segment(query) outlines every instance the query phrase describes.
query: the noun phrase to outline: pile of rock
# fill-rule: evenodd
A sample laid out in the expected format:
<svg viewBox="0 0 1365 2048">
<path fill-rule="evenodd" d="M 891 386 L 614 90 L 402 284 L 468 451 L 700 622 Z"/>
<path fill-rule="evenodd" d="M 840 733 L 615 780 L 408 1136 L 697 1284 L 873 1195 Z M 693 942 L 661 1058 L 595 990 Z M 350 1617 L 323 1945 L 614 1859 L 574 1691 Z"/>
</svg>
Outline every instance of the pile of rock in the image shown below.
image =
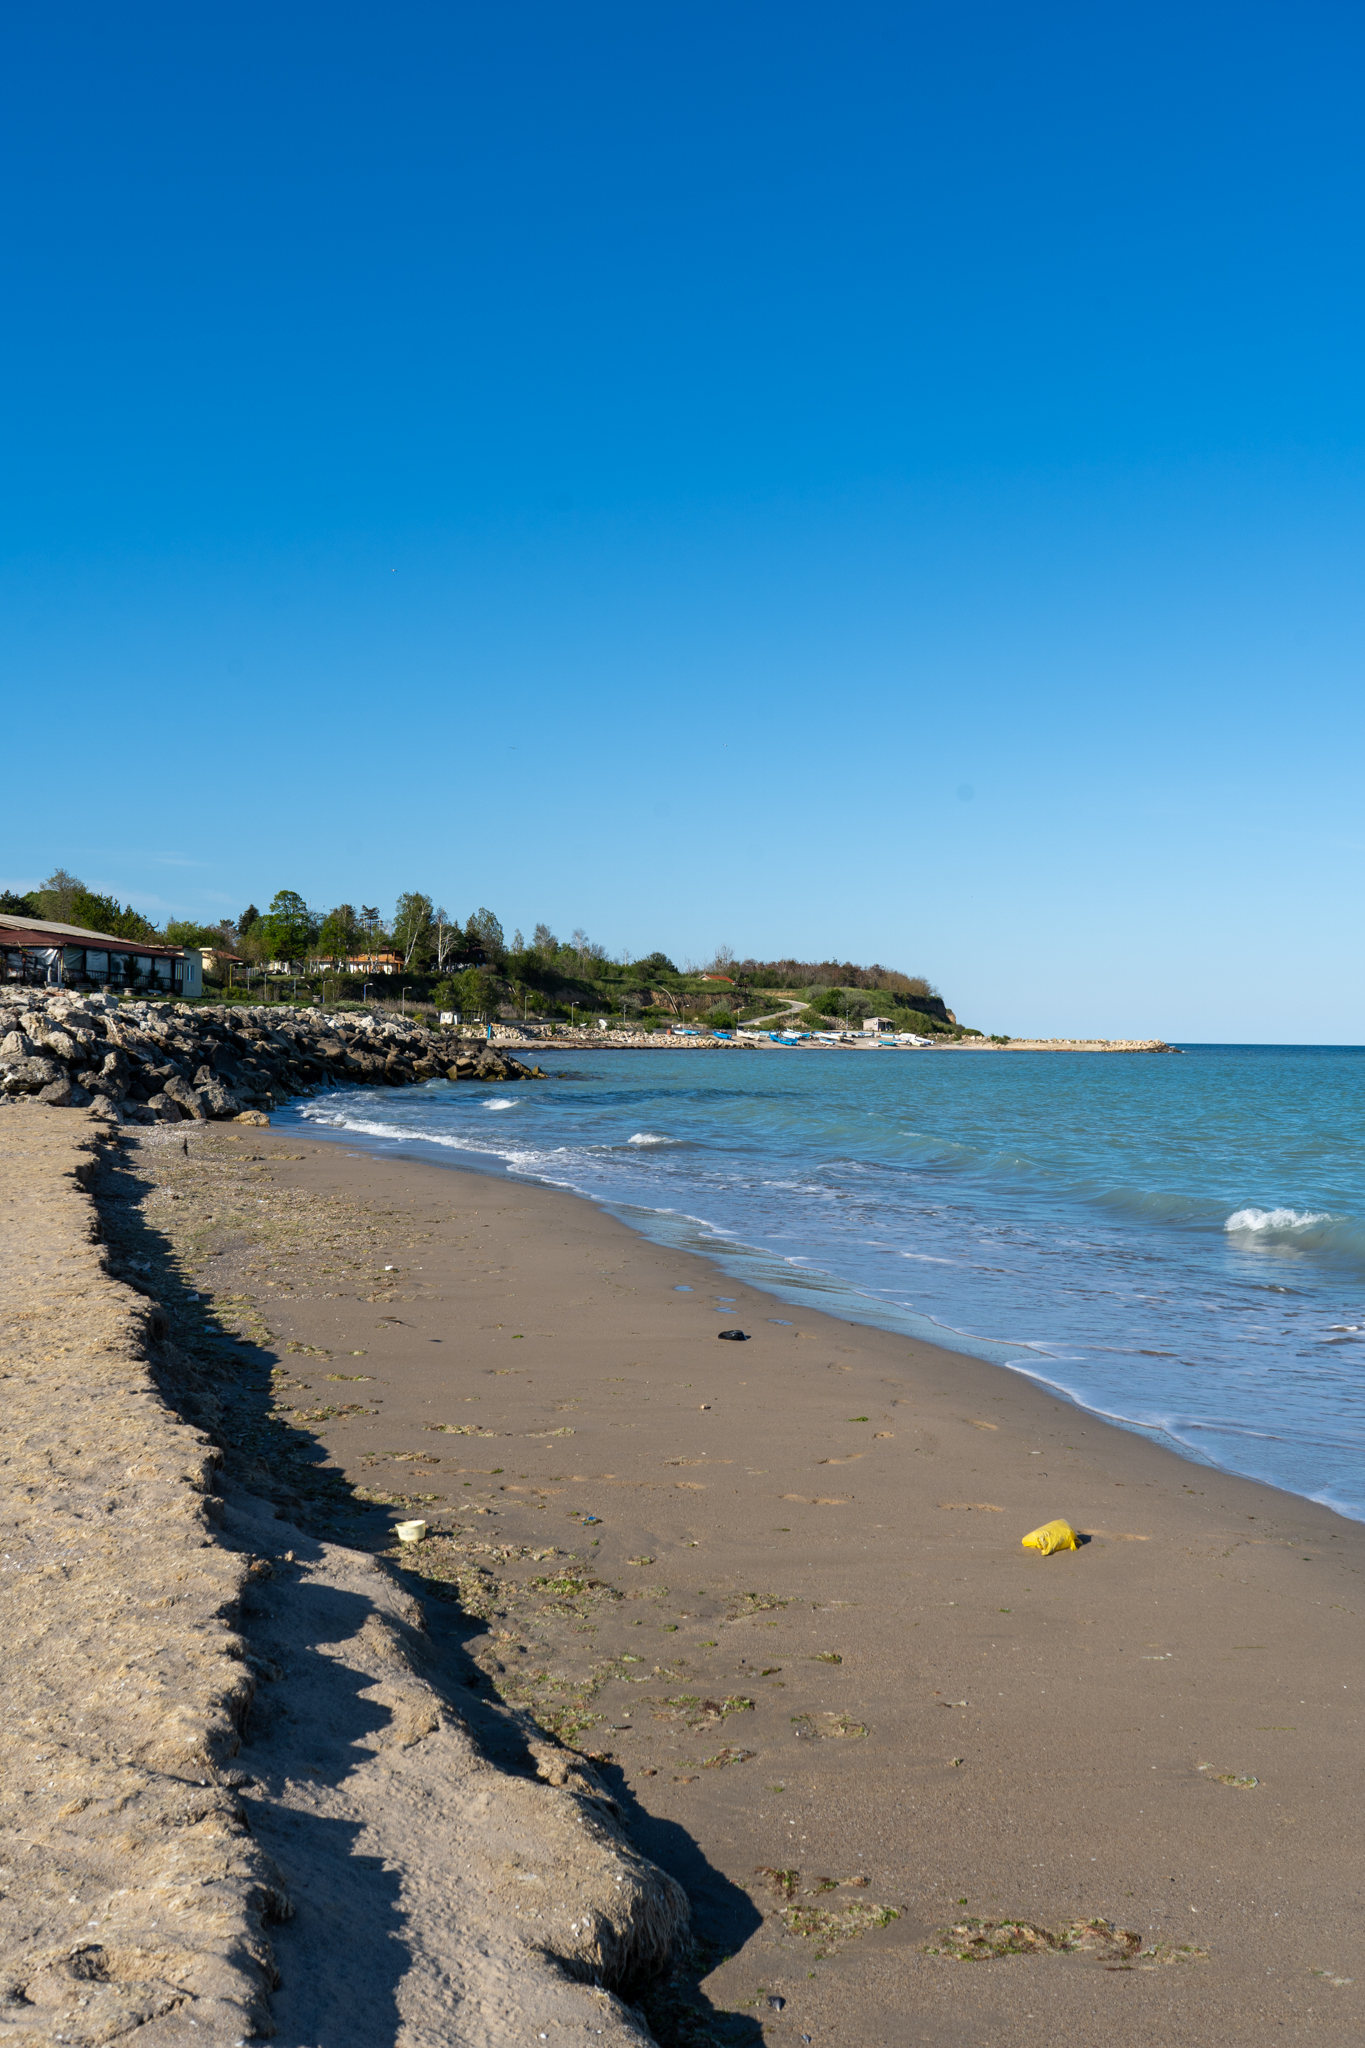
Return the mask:
<svg viewBox="0 0 1365 2048">
<path fill-rule="evenodd" d="M 455 1032 L 434 1032 L 406 1021 L 294 1011 L 279 1005 L 251 1008 L 120 1001 L 115 995 L 0 987 L 0 1103 L 24 1098 L 59 1107 L 90 1107 L 107 1121 L 141 1123 L 231 1119 L 264 1123 L 269 1110 L 291 1097 L 330 1086 L 364 1084 L 403 1085 L 436 1078 L 503 1082 L 542 1075 L 490 1044 L 463 1042 Z"/>
</svg>

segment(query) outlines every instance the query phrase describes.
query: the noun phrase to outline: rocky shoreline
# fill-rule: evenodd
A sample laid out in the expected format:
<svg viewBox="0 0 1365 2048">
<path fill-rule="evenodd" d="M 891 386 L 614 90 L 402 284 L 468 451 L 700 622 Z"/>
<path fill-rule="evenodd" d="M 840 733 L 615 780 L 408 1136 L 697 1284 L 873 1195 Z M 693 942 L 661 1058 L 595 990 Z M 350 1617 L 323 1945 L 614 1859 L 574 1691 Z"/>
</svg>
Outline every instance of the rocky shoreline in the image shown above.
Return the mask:
<svg viewBox="0 0 1365 2048">
<path fill-rule="evenodd" d="M 14 988 L 0 991 L 0 1103 L 29 1100 L 55 1107 L 89 1108 L 105 1122 L 139 1124 L 232 1120 L 265 1123 L 269 1111 L 293 1096 L 340 1084 L 400 1086 L 435 1078 L 495 1082 L 542 1077 L 540 1067 L 527 1065 L 486 1040 L 472 1046 L 455 1031 L 434 1031 L 402 1019 L 339 1016 L 282 1008 L 120 1002 L 114 995 Z"/>
</svg>

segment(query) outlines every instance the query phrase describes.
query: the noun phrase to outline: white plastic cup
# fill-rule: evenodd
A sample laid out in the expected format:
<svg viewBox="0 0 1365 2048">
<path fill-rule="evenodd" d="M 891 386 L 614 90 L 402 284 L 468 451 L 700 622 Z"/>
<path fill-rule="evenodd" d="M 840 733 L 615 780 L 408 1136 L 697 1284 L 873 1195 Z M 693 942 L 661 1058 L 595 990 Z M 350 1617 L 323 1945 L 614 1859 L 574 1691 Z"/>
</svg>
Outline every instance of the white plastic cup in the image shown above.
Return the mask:
<svg viewBox="0 0 1365 2048">
<path fill-rule="evenodd" d="M 425 1520 L 407 1520 L 396 1524 L 395 1532 L 399 1541 L 405 1544 L 417 1544 L 425 1538 L 428 1526 Z"/>
</svg>

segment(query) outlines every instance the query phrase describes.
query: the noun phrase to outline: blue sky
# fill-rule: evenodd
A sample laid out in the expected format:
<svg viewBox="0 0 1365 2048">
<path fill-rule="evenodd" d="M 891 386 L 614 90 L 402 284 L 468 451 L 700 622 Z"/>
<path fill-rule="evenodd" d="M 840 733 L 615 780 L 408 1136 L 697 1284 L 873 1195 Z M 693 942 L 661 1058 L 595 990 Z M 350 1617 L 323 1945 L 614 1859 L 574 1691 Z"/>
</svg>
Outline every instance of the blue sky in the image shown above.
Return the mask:
<svg viewBox="0 0 1365 2048">
<path fill-rule="evenodd" d="M 27 887 L 60 862 L 155 914 L 219 916 L 290 886 L 320 905 L 426 888 L 461 916 L 487 902 L 507 925 L 583 926 L 613 952 L 849 954 L 932 975 L 962 1018 L 1000 1030 L 1360 1042 L 1365 456 L 1360 245 L 1364 15 L 1350 6 L 861 6 L 255 6 L 13 9 L 1 33 L 0 636 L 9 773 L 0 818 L 0 883 Z"/>
</svg>

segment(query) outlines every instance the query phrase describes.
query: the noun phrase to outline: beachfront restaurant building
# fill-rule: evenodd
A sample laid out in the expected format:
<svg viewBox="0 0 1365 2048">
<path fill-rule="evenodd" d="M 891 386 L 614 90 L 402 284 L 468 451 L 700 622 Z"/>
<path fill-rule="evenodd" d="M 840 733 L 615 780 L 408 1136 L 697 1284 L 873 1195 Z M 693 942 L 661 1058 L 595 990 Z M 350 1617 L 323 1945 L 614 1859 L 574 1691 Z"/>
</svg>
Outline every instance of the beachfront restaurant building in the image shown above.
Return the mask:
<svg viewBox="0 0 1365 2048">
<path fill-rule="evenodd" d="M 119 938 L 59 922 L 36 920 L 0 911 L 0 982 L 77 989 L 109 989 L 146 995 L 195 996 L 202 995 L 202 961 L 199 951 Z"/>
</svg>

